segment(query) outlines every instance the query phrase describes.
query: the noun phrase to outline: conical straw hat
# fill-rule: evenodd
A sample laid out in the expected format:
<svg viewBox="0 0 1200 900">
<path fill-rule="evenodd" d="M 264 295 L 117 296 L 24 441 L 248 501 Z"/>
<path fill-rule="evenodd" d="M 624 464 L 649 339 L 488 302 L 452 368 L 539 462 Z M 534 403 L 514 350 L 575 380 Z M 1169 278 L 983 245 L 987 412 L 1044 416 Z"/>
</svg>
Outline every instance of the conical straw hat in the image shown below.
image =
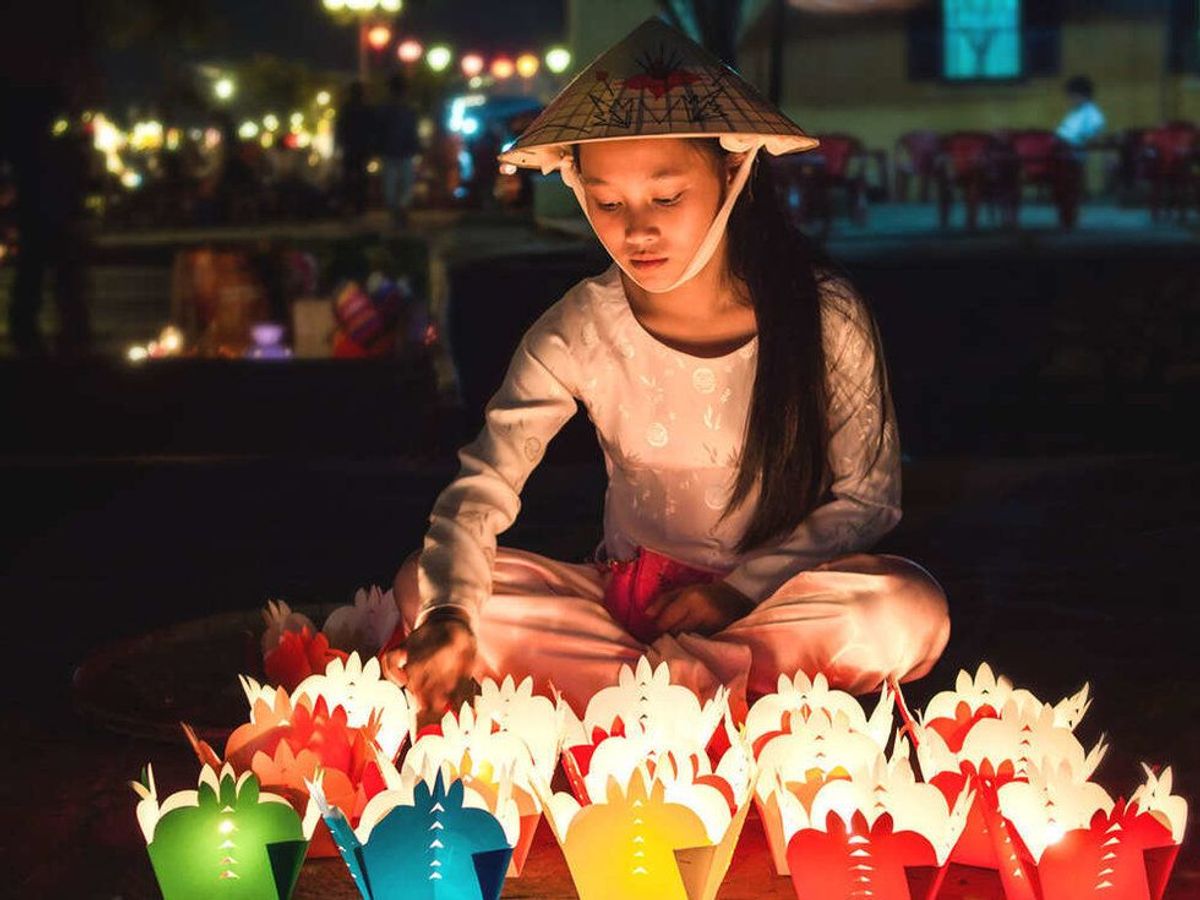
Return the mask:
<svg viewBox="0 0 1200 900">
<path fill-rule="evenodd" d="M 547 173 L 559 167 L 572 144 L 593 141 L 653 137 L 719 137 L 726 149 L 737 151 L 760 145 L 776 155 L 810 149 L 818 144 L 764 98 L 752 85 L 698 44 L 658 19 L 651 17 L 576 76 L 500 158 L 502 162 L 539 169 Z"/>
</svg>

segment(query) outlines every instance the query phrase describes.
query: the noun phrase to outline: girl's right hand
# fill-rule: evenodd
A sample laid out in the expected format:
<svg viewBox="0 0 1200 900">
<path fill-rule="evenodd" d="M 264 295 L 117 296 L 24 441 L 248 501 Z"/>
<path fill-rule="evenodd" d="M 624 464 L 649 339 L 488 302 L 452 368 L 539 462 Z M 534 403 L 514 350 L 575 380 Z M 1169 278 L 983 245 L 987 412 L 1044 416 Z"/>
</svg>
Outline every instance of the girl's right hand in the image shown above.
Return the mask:
<svg viewBox="0 0 1200 900">
<path fill-rule="evenodd" d="M 476 640 L 468 624 L 456 615 L 440 615 L 435 612 L 407 636 L 403 647 L 389 652 L 383 660 L 384 673 L 388 678 L 405 687 L 419 702 L 418 726 L 439 722 L 447 708 L 454 708 L 469 699 L 475 687 L 471 678 L 476 654 Z"/>
</svg>

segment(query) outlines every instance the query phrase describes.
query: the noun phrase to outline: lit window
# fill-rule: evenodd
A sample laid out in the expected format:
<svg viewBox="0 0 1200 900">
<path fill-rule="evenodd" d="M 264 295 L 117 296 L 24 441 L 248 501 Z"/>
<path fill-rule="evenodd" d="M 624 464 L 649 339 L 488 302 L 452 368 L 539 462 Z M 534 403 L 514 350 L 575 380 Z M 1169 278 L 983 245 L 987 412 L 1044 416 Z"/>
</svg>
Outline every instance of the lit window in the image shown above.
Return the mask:
<svg viewBox="0 0 1200 900">
<path fill-rule="evenodd" d="M 1004 79 L 1018 77 L 1021 73 L 1021 0 L 944 0 L 944 76 L 949 79 Z"/>
</svg>

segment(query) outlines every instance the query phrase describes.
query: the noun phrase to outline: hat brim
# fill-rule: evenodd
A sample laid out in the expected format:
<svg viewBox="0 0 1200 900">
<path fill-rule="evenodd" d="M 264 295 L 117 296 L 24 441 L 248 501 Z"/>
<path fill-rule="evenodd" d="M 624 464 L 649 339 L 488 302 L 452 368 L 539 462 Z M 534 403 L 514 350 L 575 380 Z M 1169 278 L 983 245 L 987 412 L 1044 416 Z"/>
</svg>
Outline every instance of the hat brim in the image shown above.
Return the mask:
<svg viewBox="0 0 1200 900">
<path fill-rule="evenodd" d="M 704 132 L 680 132 L 584 138 L 576 141 L 521 147 L 514 147 L 498 156 L 499 161 L 519 167 L 537 169 L 546 174 L 559 168 L 564 158 L 570 155 L 572 146 L 592 143 L 655 139 L 719 139 L 725 149 L 735 152 L 745 151 L 756 144 L 776 156 L 815 149 L 820 143 L 817 139 L 807 135 L 793 135 Z"/>
</svg>

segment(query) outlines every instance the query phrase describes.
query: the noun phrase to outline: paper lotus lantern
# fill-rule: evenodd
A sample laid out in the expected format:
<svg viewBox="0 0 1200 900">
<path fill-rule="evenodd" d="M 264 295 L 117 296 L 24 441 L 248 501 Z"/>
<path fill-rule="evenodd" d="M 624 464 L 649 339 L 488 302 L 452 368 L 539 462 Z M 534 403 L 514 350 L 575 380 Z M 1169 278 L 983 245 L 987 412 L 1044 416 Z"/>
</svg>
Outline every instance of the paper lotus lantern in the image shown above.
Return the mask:
<svg viewBox="0 0 1200 900">
<path fill-rule="evenodd" d="M 501 818 L 484 808 L 484 800 L 460 780 L 449 781 L 439 770 L 431 783 L 410 772 L 398 777 L 392 769 L 388 789 L 376 795 L 363 812 L 357 827 L 352 828 L 343 812 L 325 796 L 319 779 L 308 786 L 362 896 L 368 900 L 387 900 L 391 898 L 442 900 L 491 900 L 500 896 L 518 827 L 515 806 L 510 799 L 500 803 Z"/>
<path fill-rule="evenodd" d="M 697 753 L 681 761 L 671 754 L 661 755 L 655 763 L 640 762 L 625 783 L 612 774 L 602 776 L 599 765 L 589 774 L 589 802 L 581 803 L 574 795 L 559 792 L 545 799 L 547 818 L 565 856 L 578 894 L 584 900 L 615 897 L 693 900 L 714 898 L 727 869 L 747 814 L 753 790 L 753 765 L 748 752 L 740 743 L 732 745 L 713 772 L 705 755 Z"/>
<path fill-rule="evenodd" d="M 608 743 L 605 753 L 615 768 L 601 766 L 598 777 L 601 789 L 609 775 L 616 775 L 619 783 L 625 784 L 634 767 L 643 762 L 653 763 L 658 756 L 669 754 L 678 759 L 705 753 L 710 744 L 726 740 L 718 732 L 718 725 L 729 716 L 728 691 L 720 687 L 712 699 L 702 703 L 689 687 L 671 684 L 667 663 L 652 668 L 643 656 L 634 668 L 621 666 L 617 685 L 600 689 L 588 702 L 583 720 L 579 720 L 568 708 L 564 725 L 562 762 L 570 787 L 580 803 L 590 802 L 588 780 L 598 748 Z M 620 739 L 619 749 L 608 741 Z"/>
<path fill-rule="evenodd" d="M 852 774 L 872 770 L 881 758 L 890 735 L 894 697 L 886 688 L 869 718 L 856 698 L 846 692 L 830 689 L 825 676 L 819 673 L 811 679 L 801 671 L 792 678 L 780 676 L 777 692 L 760 697 L 747 713 L 745 736 L 755 755 L 760 773 L 755 800 L 777 874 L 789 875 L 788 845 L 782 818 L 781 799 L 786 793 L 808 807 L 815 793 L 829 781 L 849 779 Z"/>
<path fill-rule="evenodd" d="M 635 726 L 647 734 L 677 740 L 684 740 L 704 746 L 712 739 L 728 709 L 728 692 L 720 687 L 712 699 L 704 702 L 688 687 L 671 683 L 668 665 L 664 662 L 653 668 L 646 657 L 640 657 L 634 669 L 623 665 L 618 672 L 618 685 L 602 688 L 589 700 L 582 721 L 570 714 L 565 725 L 564 746 L 590 743 L 595 730 L 611 732 Z"/>
<path fill-rule="evenodd" d="M 937 788 L 916 781 L 908 756 L 908 743 L 899 737 L 891 760 L 878 753 L 873 765 L 846 777 L 832 778 L 821 783 L 809 797 L 803 797 L 778 779 L 769 794 L 779 810 L 789 872 L 798 898 L 828 898 L 873 897 L 882 900 L 915 900 L 936 897 L 948 867 L 950 854 L 963 830 L 972 798 L 968 793 L 961 794 L 952 808 Z"/>
<path fill-rule="evenodd" d="M 869 718 L 858 700 L 847 692 L 830 688 L 826 676 L 820 672 L 810 679 L 805 672 L 798 672 L 790 679 L 781 673 L 776 692 L 760 697 L 749 710 L 745 723 L 746 737 L 757 753 L 765 742 L 776 733 L 788 731 L 787 725 L 807 721 L 816 715 L 830 722 L 837 713 L 843 714 L 852 730 L 866 734 L 881 748 L 885 746 L 892 730 L 894 695 L 885 688 L 878 703 Z"/>
<path fill-rule="evenodd" d="M 299 810 L 308 803 L 307 784 L 319 769 L 324 771 L 324 793 L 355 822 L 370 798 L 384 787 L 378 759 L 380 714 L 372 713 L 365 725 L 351 725 L 346 707 L 336 705 L 331 707 L 324 696 L 299 695 L 294 701 L 281 687 L 273 695 L 266 694 L 254 697 L 249 721 L 233 731 L 226 744 L 224 760 L 239 772 L 252 771 L 264 786 L 288 799 Z M 337 852 L 325 828 L 317 829 L 309 851 L 312 856 L 333 856 Z M 213 749 L 186 730 L 202 762 L 219 764 Z"/>
<path fill-rule="evenodd" d="M 284 797 L 260 791 L 258 780 L 249 772 L 237 777 L 228 765 L 217 774 L 210 766 L 202 767 L 197 790 L 173 793 L 160 804 L 152 768 L 147 767 L 143 782 L 131 783 L 140 798 L 136 813 L 147 843 L 149 856 L 164 900 L 266 900 L 291 897 L 317 819 L 315 806 L 308 808 L 304 822 Z"/>
<path fill-rule="evenodd" d="M 496 815 L 502 798 L 511 797 L 515 803 L 520 822 L 519 834 L 515 840 L 509 875 L 518 877 L 527 857 L 543 810 L 535 785 L 550 780 L 557 757 L 563 705 L 561 699 L 557 707 L 546 698 L 517 695 L 509 678 L 506 683 L 512 701 L 504 714 L 494 706 L 505 689 L 496 690 L 494 682 L 488 697 L 480 702 L 478 711 L 465 703 L 458 713 L 445 713 L 439 725 L 423 729 L 405 756 L 405 768 L 419 772 L 442 771 L 450 777 L 461 779 L 485 799 L 487 808 Z M 540 764 L 533 753 L 526 737 L 539 746 Z M 530 730 L 526 734 L 519 725 L 526 721 Z M 497 716 L 505 721 L 507 728 L 501 727 Z M 540 699 L 550 706 L 536 703 Z"/>
<path fill-rule="evenodd" d="M 406 692 L 383 676 L 379 660 L 370 656 L 364 664 L 356 653 L 351 653 L 348 658 L 331 660 L 323 673 L 308 676 L 290 691 L 289 702 L 294 705 L 303 698 L 311 709 L 318 698 L 323 698 L 328 709 L 339 707 L 345 709 L 348 725 L 352 728 L 366 727 L 373 722 L 378 726 L 376 739 L 383 754 L 390 760 L 396 759 L 405 738 L 411 733 L 416 711 L 410 704 Z M 261 685 L 255 679 L 240 675 L 240 681 L 251 708 L 251 721 L 259 700 L 269 705 L 274 703 L 279 689 Z"/>
<path fill-rule="evenodd" d="M 293 611 L 285 601 L 270 601 L 262 613 L 266 627 L 262 640 L 264 671 L 269 682 L 280 685 L 290 691 L 310 675 L 323 673 L 328 664 L 337 659 L 345 660 L 348 654 L 357 652 L 363 658 L 375 656 L 384 648 L 401 619 L 391 591 L 381 592 L 377 586 L 368 590 L 358 589 L 353 604 L 339 607 L 329 614 L 321 630 L 307 616 Z"/>
<path fill-rule="evenodd" d="M 999 810 L 1012 824 L 1037 871 L 1039 900 L 1082 900 L 1102 895 L 1127 900 L 1161 900 L 1182 840 L 1187 816 L 1187 801 L 1171 794 L 1172 776 L 1168 767 L 1160 778 L 1145 767 L 1146 781 L 1127 803 L 1113 800 L 1102 787 L 1079 778 L 1067 761 L 1042 769 L 1030 765 L 1026 780 L 1009 782 L 998 790 Z"/>
<path fill-rule="evenodd" d="M 1072 732 L 1090 704 L 1087 687 L 1056 705 L 1045 704 L 1028 691 L 1014 689 L 1006 679 L 996 679 L 985 663 L 973 678 L 960 672 L 955 691 L 935 695 L 922 718 L 917 755 L 924 778 L 942 790 L 951 804 L 962 790 L 973 789 L 976 797 L 963 834 L 951 857 L 953 862 L 998 870 L 1007 890 L 1015 898 L 1030 890 L 1022 859 L 1028 855 L 998 808 L 998 791 L 1008 782 L 1023 781 L 1031 765 L 1056 767 L 1065 763 L 1078 781 L 1085 781 L 1096 768 L 1107 749 L 1102 741 L 1087 753 Z"/>
<path fill-rule="evenodd" d="M 499 731 L 516 733 L 529 749 L 535 771 L 547 782 L 551 780 L 569 721 L 575 721 L 568 704 L 557 694 L 554 699 L 533 692 L 533 678 L 527 677 L 518 684 L 509 675 L 498 684 L 489 677 L 481 681 L 479 694 L 471 701 L 477 722 L 490 721 Z"/>
<path fill-rule="evenodd" d="M 1003 676 L 997 678 L 988 663 L 981 663 L 974 677 L 965 671 L 959 671 L 954 690 L 940 692 L 931 699 L 922 716 L 922 724 L 940 733 L 951 751 L 958 752 L 966 735 L 980 719 L 997 718 L 1006 707 L 1019 713 L 1032 708 L 1040 712 L 1045 704 L 1027 690 L 1014 688 L 1011 682 Z M 1053 709 L 1054 726 L 1073 731 L 1090 706 L 1089 686 L 1085 684 L 1078 693 L 1059 702 Z"/>
</svg>

